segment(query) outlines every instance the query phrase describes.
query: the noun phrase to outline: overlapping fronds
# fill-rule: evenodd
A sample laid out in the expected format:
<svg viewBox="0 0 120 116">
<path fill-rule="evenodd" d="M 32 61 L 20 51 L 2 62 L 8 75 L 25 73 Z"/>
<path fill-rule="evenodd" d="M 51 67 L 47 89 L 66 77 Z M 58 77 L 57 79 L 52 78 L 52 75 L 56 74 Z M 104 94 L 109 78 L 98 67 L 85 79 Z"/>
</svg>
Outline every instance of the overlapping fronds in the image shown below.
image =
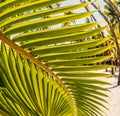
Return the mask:
<svg viewBox="0 0 120 116">
<path fill-rule="evenodd" d="M 102 38 L 101 36 L 98 36 L 100 32 L 104 30 L 107 27 L 95 28 L 100 22 L 89 23 L 83 24 L 72 24 L 73 21 L 82 19 L 87 17 L 97 11 L 84 12 L 80 12 L 74 13 L 75 10 L 79 10 L 89 4 L 89 3 L 78 4 L 69 6 L 60 7 L 56 7 L 55 4 L 66 0 L 18 0 L 7 0 L 7 1 L 0 3 L 0 28 L 3 33 L 22 48 L 34 57 L 45 65 L 62 80 L 72 97 L 72 99 L 68 95 L 64 89 L 54 77 L 49 76 L 47 70 L 44 71 L 31 62 L 22 57 L 17 53 L 10 49 L 6 50 L 5 46 L 1 44 L 0 59 L 0 65 L 1 77 L 5 86 L 5 91 L 4 88 L 1 92 L 1 102 L 0 106 L 2 110 L 10 115 L 23 115 L 38 116 L 36 115 L 45 116 L 91 116 L 95 116 L 104 115 L 104 108 L 107 109 L 106 105 L 102 104 L 108 102 L 104 100 L 104 97 L 109 97 L 105 94 L 108 90 L 100 86 L 106 85 L 110 85 L 108 83 L 95 79 L 97 78 L 110 76 L 110 74 L 106 74 L 94 71 L 96 71 L 112 67 L 104 63 L 104 62 L 112 57 L 110 53 L 112 47 L 109 37 Z M 62 23 L 63 24 L 67 22 L 71 22 L 69 26 L 62 27 Z M 63 14 L 70 11 L 74 12 L 71 14 Z M 98 37 L 94 39 L 93 36 L 97 35 Z M 50 9 L 51 4 L 53 7 Z M 7 44 L 9 45 L 9 41 Z"/>
<path fill-rule="evenodd" d="M 14 53 L 11 49 L 6 49 L 4 45 L 1 45 L 0 54 L 0 71 L 5 87 L 1 91 L 0 100 L 1 98 L 0 105 L 1 109 L 5 112 L 10 115 L 34 115 L 49 116 L 56 115 L 65 116 L 74 115 L 74 110 L 70 99 L 65 90 L 51 77 L 44 71 L 43 71 L 32 63 L 27 60 L 19 55 L 19 54 Z M 109 97 L 103 92 L 107 92 L 108 90 L 98 86 L 99 85 L 107 85 L 108 83 L 96 80 L 92 80 L 81 78 L 63 78 L 64 83 L 70 90 L 72 95 L 75 100 L 76 101 L 74 101 L 77 107 L 78 111 L 78 116 L 81 115 L 81 112 L 87 113 L 91 112 L 90 114 L 96 115 L 97 114 L 103 114 L 99 113 L 103 110 L 100 110 L 99 105 L 102 106 L 107 109 L 107 107 L 101 103 L 99 101 L 108 103 L 104 99 L 104 97 Z M 85 109 L 88 107 L 87 111 Z"/>
<path fill-rule="evenodd" d="M 25 116 L 29 114 L 36 116 L 37 115 L 50 116 L 54 115 L 58 115 L 62 116 L 63 113 L 63 115 L 67 115 L 72 112 L 72 109 L 71 102 L 65 91 L 57 82 L 44 71 L 37 67 L 32 63 L 28 61 L 24 58 L 19 55 L 14 53 L 10 48 L 7 52 L 7 50 L 4 45 L 1 46 L 0 55 L 0 72 L 5 85 L 5 91 L 4 88 L 1 92 L 0 100 L 1 108 L 10 115 L 21 115 Z"/>
</svg>

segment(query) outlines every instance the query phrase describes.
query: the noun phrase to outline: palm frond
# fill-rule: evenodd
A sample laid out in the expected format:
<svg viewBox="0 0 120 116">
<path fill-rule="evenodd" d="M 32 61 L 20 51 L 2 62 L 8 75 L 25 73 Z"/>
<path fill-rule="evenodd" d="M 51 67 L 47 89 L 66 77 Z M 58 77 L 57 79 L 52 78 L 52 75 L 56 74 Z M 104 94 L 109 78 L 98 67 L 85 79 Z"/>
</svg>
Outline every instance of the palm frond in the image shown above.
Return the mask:
<svg viewBox="0 0 120 116">
<path fill-rule="evenodd" d="M 5 109 L 4 110 L 8 112 L 9 115 L 21 115 L 29 113 L 32 115 L 44 115 L 48 116 L 53 114 L 55 115 L 68 114 L 72 112 L 72 108 L 71 101 L 67 95 L 64 89 L 51 77 L 44 71 L 37 67 L 32 63 L 28 61 L 24 58 L 22 57 L 18 54 L 14 53 L 11 49 L 7 50 L 4 45 L 1 45 L 0 55 L 1 54 L 3 55 L 0 59 L 0 70 L 2 78 L 5 84 L 5 93 L 3 90 L 1 93 L 1 107 Z"/>
<path fill-rule="evenodd" d="M 68 26 L 62 27 L 62 24 L 85 18 L 96 12 L 96 11 L 73 13 L 64 15 L 65 12 L 74 11 L 85 7 L 91 3 L 86 3 L 73 5 L 56 8 L 52 7 L 52 10 L 47 6 L 52 5 L 65 0 L 46 0 L 42 1 L 36 0 L 21 0 L 19 1 L 13 0 L 1 2 L 0 7 L 0 25 L 2 33 L 3 33 L 11 39 L 7 44 L 19 52 L 18 46 L 14 47 L 10 45 L 13 41 L 20 46 L 23 52 L 26 50 L 29 54 L 33 55 L 37 60 L 41 62 L 45 65 L 52 70 L 52 73 L 57 75 L 61 80 L 69 92 L 72 97 L 72 100 L 65 90 L 54 77 L 49 75 L 46 69 L 43 70 L 16 52 L 2 44 L 0 51 L 0 67 L 1 77 L 5 86 L 5 90 L 2 90 L 0 94 L 1 99 L 0 106 L 4 112 L 5 112 L 9 115 L 16 115 L 45 116 L 98 116 L 102 116 L 105 114 L 104 109 L 108 110 L 106 106 L 108 102 L 104 98 L 108 97 L 107 92 L 109 91 L 102 86 L 110 85 L 109 83 L 98 80 L 95 78 L 110 76 L 110 74 L 106 74 L 98 72 L 97 73 L 94 71 L 102 70 L 113 66 L 103 63 L 112 57 L 110 53 L 113 46 L 110 41 L 109 37 L 102 38 L 101 36 L 98 36 L 100 32 L 104 30 L 107 27 L 95 28 L 100 22 L 89 23 L 83 24 L 72 24 Z M 94 39 L 93 36 L 97 35 L 98 37 Z M 4 38 L 1 34 L 1 38 L 4 39 Z"/>
<path fill-rule="evenodd" d="M 73 115 L 74 113 L 72 104 L 70 99 L 65 90 L 51 77 L 44 71 L 43 71 L 32 63 L 27 60 L 18 54 L 13 52 L 12 50 L 7 48 L 3 45 L 1 45 L 0 55 L 1 54 L 2 54 L 0 60 L 0 70 L 2 78 L 3 81 L 5 85 L 5 89 L 2 90 L 0 95 L 1 101 L 0 100 L 2 110 L 8 114 L 11 115 L 31 115 L 29 116 L 36 115 L 47 115 L 45 116 L 54 115 L 61 115 L 59 116 L 68 115 Z M 62 79 L 64 83 L 69 89 L 73 97 L 78 110 L 78 116 L 80 115 L 79 112 L 86 112 L 85 108 L 88 108 L 87 114 L 89 111 L 91 115 L 99 114 L 103 115 L 100 112 L 104 110 L 100 110 L 99 106 L 103 107 L 103 108 L 107 109 L 107 107 L 100 102 L 102 102 L 109 103 L 103 98 L 105 97 L 109 97 L 104 93 L 108 91 L 108 90 L 102 87 L 98 86 L 99 85 L 109 85 L 109 83 L 97 80 L 76 77 L 72 78 L 70 76 L 66 78 L 65 77 L 63 78 Z"/>
</svg>

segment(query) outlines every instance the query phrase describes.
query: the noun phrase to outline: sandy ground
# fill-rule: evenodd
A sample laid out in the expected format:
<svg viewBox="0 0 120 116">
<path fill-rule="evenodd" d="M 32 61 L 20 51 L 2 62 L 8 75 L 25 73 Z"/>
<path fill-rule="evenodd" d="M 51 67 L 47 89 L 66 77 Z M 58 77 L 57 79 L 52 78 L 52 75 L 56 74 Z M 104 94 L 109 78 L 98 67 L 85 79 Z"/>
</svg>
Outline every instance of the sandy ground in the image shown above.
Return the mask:
<svg viewBox="0 0 120 116">
<path fill-rule="evenodd" d="M 111 104 L 110 111 L 108 115 L 109 116 L 120 116 L 120 86 L 118 87 L 117 87 L 113 89 L 112 90 L 112 95 Z"/>
<path fill-rule="evenodd" d="M 116 87 L 109 89 L 111 90 L 111 94 L 110 107 L 110 113 L 109 111 L 108 116 L 120 116 L 120 86 Z M 113 78 L 109 78 L 107 79 L 108 81 L 113 83 L 114 87 L 117 83 L 117 78 L 115 77 Z"/>
<path fill-rule="evenodd" d="M 107 116 L 120 116 L 120 86 L 116 86 L 117 84 L 118 78 L 116 77 L 109 77 L 104 79 L 102 79 L 113 84 L 112 87 L 111 86 L 109 90 L 111 90 L 111 92 L 110 97 L 111 95 L 110 100 L 110 106 L 109 107 L 110 111 L 109 111 Z M 118 75 L 118 72 L 116 72 L 116 75 Z"/>
</svg>

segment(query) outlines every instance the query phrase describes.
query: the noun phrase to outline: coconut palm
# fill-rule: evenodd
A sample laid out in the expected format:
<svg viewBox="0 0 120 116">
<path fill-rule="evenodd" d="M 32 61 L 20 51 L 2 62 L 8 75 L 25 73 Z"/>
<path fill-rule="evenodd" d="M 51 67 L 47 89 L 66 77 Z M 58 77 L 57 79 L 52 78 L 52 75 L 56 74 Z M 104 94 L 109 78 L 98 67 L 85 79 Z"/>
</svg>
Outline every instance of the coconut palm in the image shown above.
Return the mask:
<svg viewBox="0 0 120 116">
<path fill-rule="evenodd" d="M 69 25 L 64 27 L 61 25 L 66 22 L 70 22 L 84 18 L 85 18 L 96 12 L 96 11 L 74 13 L 65 15 L 65 12 L 71 12 L 84 7 L 90 4 L 90 2 L 61 7 L 54 7 L 54 4 L 62 3 L 66 0 L 18 0 L 6 0 L 0 4 L 0 37 L 1 41 L 0 48 L 0 109 L 0 115 L 5 116 L 92 116 L 101 116 L 105 115 L 105 110 L 109 110 L 106 105 L 109 102 L 104 98 L 108 97 L 107 93 L 109 90 L 103 87 L 110 84 L 97 78 L 110 76 L 110 74 L 106 74 L 96 71 L 112 67 L 112 65 L 102 64 L 105 60 L 109 59 L 113 56 L 104 53 L 108 53 L 112 49 L 113 45 L 112 45 L 109 37 L 93 39 L 84 39 L 97 35 L 107 27 L 95 28 L 100 22 L 96 22 L 90 23 Z M 50 10 L 49 6 L 53 6 Z M 107 42 L 109 45 L 104 44 Z M 80 40 L 82 41 L 75 41 Z"/>
<path fill-rule="evenodd" d="M 107 16 L 110 23 L 109 26 L 110 24 L 113 29 L 111 29 L 110 28 L 109 33 L 111 37 L 112 38 L 114 39 L 117 47 L 117 51 L 116 49 L 117 52 L 114 52 L 115 56 L 116 56 L 115 60 L 116 64 L 119 68 L 118 83 L 119 86 L 120 84 L 120 64 L 119 66 L 120 58 L 120 41 L 119 43 L 120 39 L 120 2 L 119 0 L 115 0 L 111 1 L 112 0 L 107 1 L 109 0 L 104 0 L 106 4 L 105 7 L 105 13 L 103 13 Z"/>
<path fill-rule="evenodd" d="M 107 1 L 109 0 L 104 0 L 106 4 L 105 7 L 106 11 L 105 9 L 105 13 L 109 18 L 111 23 L 114 27 L 115 24 L 120 22 L 120 2 L 118 0 L 114 0 L 113 3 L 111 0 Z"/>
</svg>

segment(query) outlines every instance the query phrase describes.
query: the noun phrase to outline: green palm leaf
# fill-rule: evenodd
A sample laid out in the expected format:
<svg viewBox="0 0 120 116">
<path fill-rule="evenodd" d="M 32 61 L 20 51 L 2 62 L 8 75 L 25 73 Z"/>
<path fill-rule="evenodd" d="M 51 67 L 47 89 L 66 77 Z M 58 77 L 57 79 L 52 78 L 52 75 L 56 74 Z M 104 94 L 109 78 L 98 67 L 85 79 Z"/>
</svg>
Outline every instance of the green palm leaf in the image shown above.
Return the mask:
<svg viewBox="0 0 120 116">
<path fill-rule="evenodd" d="M 68 114 L 72 112 L 72 107 L 71 102 L 65 91 L 60 86 L 52 77 L 48 76 L 48 74 L 43 71 L 30 62 L 20 56 L 20 55 L 13 53 L 14 52 L 10 49 L 8 53 L 4 45 L 2 45 L 1 48 L 0 54 L 2 54 L 2 56 L 0 60 L 0 71 L 2 75 L 2 78 L 5 84 L 6 89 L 2 91 L 1 92 L 1 104 L 5 111 L 8 111 L 8 114 L 11 115 L 20 115 L 24 114 L 25 116 L 24 112 L 29 113 L 31 113 L 31 115 L 43 115 L 48 116 L 53 114 L 56 115 L 61 115 L 61 113 Z M 64 107 L 63 110 L 59 111 L 62 107 Z M 16 108 L 18 107 L 20 110 L 20 111 Z M 12 67 L 14 68 L 9 68 Z"/>
<path fill-rule="evenodd" d="M 1 54 L 0 63 L 0 73 L 1 71 L 3 82 L 4 80 L 5 87 L 6 88 L 1 91 L 1 106 L 2 110 L 10 115 L 44 115 L 48 116 L 55 115 L 62 115 L 60 116 L 71 114 L 73 115 L 73 107 L 70 99 L 63 88 L 51 77 L 46 73 L 37 67 L 32 63 L 26 60 L 26 59 L 15 53 L 10 49 L 6 49 L 4 45 L 1 45 L 0 56 Z M 78 109 L 83 111 L 82 107 L 84 107 L 93 108 L 93 112 L 91 111 L 92 114 L 100 113 L 98 105 L 105 107 L 107 109 L 105 106 L 98 102 L 98 101 L 107 102 L 104 98 L 105 97 L 109 97 L 103 92 L 108 90 L 101 87 L 98 87 L 98 85 L 108 85 L 110 84 L 102 81 L 85 79 L 83 78 L 77 78 L 73 77 L 75 78 L 64 78 L 62 79 L 72 93 L 72 97 L 73 95 Z M 96 105 L 89 106 L 88 104 L 92 104 L 93 101 Z M 81 102 L 85 102 L 85 104 L 81 106 Z M 90 103 L 88 101 L 90 100 Z"/>
<path fill-rule="evenodd" d="M 8 1 L 0 3 L 0 25 L 2 33 L 0 33 L 0 39 L 9 45 L 13 49 L 11 49 L 2 43 L 0 46 L 0 79 L 2 79 L 2 84 L 4 87 L 0 92 L 0 111 L 1 115 L 4 113 L 15 116 L 19 115 L 38 116 L 89 116 L 96 116 L 100 115 L 102 116 L 105 114 L 104 109 L 108 110 L 106 106 L 108 102 L 104 98 L 109 97 L 104 93 L 109 91 L 102 86 L 110 85 L 109 83 L 98 80 L 96 78 L 111 76 L 110 74 L 104 74 L 96 71 L 101 70 L 112 67 L 111 65 L 103 64 L 103 62 L 111 58 L 110 52 L 113 47 L 110 43 L 110 38 L 108 37 L 103 38 L 99 36 L 99 38 L 94 39 L 91 37 L 97 35 L 107 27 L 95 28 L 100 22 L 82 24 L 78 24 L 62 27 L 62 23 L 71 22 L 77 20 L 87 17 L 96 12 L 95 11 L 69 14 L 64 15 L 65 12 L 74 11 L 84 7 L 91 3 L 78 4 L 69 6 L 59 7 L 52 7 L 52 9 L 49 8 L 50 5 L 54 5 L 65 0 L 46 0 L 42 1 L 36 0 L 31 1 L 29 0 L 21 0 L 19 1 L 13 0 Z M 13 51 L 14 48 L 17 52 Z M 7 35 L 9 39 L 6 37 Z"/>
</svg>

